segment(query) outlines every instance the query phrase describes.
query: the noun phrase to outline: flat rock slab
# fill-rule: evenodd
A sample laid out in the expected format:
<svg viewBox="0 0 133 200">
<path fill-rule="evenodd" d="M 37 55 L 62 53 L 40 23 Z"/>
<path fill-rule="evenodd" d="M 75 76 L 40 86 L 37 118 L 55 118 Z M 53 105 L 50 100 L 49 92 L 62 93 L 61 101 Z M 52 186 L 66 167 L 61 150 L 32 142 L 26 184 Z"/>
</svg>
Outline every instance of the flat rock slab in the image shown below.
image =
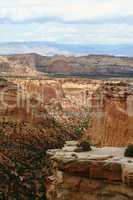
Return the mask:
<svg viewBox="0 0 133 200">
<path fill-rule="evenodd" d="M 67 141 L 65 145 L 62 149 L 50 150 L 48 151 L 48 155 L 52 156 L 51 157 L 50 159 L 54 160 L 58 165 L 58 169 L 65 172 L 69 174 L 73 174 L 77 176 L 88 177 L 92 179 L 99 179 L 111 181 L 117 181 L 124 182 L 132 186 L 133 182 L 133 158 L 130 158 L 124 157 L 124 154 L 125 148 L 120 148 L 106 147 L 100 148 L 92 147 L 92 151 L 84 152 L 77 152 L 73 151 L 77 148 L 77 141 Z"/>
</svg>

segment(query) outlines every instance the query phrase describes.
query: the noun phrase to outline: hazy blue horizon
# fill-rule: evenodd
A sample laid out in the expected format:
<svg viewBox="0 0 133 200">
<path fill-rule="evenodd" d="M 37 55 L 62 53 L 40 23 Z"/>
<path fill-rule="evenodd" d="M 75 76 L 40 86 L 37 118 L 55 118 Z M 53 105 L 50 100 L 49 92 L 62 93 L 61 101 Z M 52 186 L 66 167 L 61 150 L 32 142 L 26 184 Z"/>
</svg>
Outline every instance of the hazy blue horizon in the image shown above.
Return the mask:
<svg viewBox="0 0 133 200">
<path fill-rule="evenodd" d="M 106 44 L 66 44 L 54 42 L 40 41 L 30 41 L 26 42 L 24 41 L 22 42 L 10 42 L 6 43 L 4 42 L 0 43 L 0 55 L 22 54 L 25 53 L 37 53 L 45 56 L 52 56 L 58 54 L 58 55 L 62 55 L 71 56 L 69 55 L 79 56 L 91 54 L 92 55 L 107 55 L 120 56 L 124 56 L 133 57 L 133 45 L 131 44 Z"/>
</svg>

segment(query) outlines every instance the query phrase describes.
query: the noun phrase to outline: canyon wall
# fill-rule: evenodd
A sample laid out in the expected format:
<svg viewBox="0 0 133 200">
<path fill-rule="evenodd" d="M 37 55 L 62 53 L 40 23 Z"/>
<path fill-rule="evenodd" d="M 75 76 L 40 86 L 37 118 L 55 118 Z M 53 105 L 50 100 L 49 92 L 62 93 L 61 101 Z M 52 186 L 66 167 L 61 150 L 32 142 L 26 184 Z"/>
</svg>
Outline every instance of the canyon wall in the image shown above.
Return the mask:
<svg viewBox="0 0 133 200">
<path fill-rule="evenodd" d="M 71 78 L 59 79 L 32 79 L 24 78 L 1 78 L 0 81 L 0 172 L 1 183 L 0 184 L 0 199 L 8 199 L 8 197 L 24 199 L 31 199 L 39 196 L 44 198 L 45 194 L 45 179 L 48 172 L 46 157 L 46 150 L 49 148 L 61 148 L 66 140 L 76 140 L 80 138 L 89 139 L 95 144 L 102 146 L 124 146 L 132 141 L 132 82 L 121 81 L 107 81 Z M 127 196 L 131 199 L 127 193 L 130 193 L 130 189 L 123 185 L 121 179 L 119 179 L 121 185 L 113 186 L 113 193 L 117 193 L 118 197 L 111 197 L 125 200 Z M 62 193 L 60 199 L 66 198 L 62 195 L 71 193 L 70 197 L 82 198 L 82 190 L 74 194 L 75 188 L 72 187 L 71 191 L 66 188 L 62 190 L 65 186 L 61 185 Z M 81 177 L 77 179 L 77 166 L 84 169 L 84 164 L 80 165 L 81 159 L 79 163 L 74 161 L 74 166 L 71 166 L 75 176 L 75 180 L 79 179 L 84 184 L 89 184 L 88 179 Z M 54 198 L 55 193 L 51 188 L 53 184 L 48 182 L 47 186 L 51 185 L 47 191 L 49 191 L 49 198 Z M 106 190 L 105 183 L 96 181 L 96 184 L 101 184 L 98 195 L 102 189 L 102 191 Z M 74 183 L 74 179 L 66 171 L 63 176 L 68 176 L 68 182 Z M 93 184 L 95 189 L 95 181 L 91 181 L 91 186 L 87 186 L 87 192 Z M 112 171 L 110 171 L 104 176 L 112 177 Z M 117 178 L 120 173 L 119 168 L 115 175 Z M 88 200 L 88 191 L 84 198 Z M 132 174 L 129 178 L 132 183 Z M 73 154 L 74 158 L 77 158 L 77 155 Z M 119 189 L 122 193 L 118 194 Z M 105 195 L 101 198 L 106 199 Z M 110 194 L 107 191 L 107 196 Z M 101 166 L 99 166 L 101 172 Z M 80 171 L 83 172 L 88 173 L 85 171 Z M 76 191 L 79 184 L 76 187 Z"/>
<path fill-rule="evenodd" d="M 3 81 L 1 80 L 0 94 L 1 107 L 0 105 L 1 120 L 9 120 L 14 119 L 14 121 L 23 122 L 30 122 L 35 125 L 35 124 L 42 123 L 46 120 L 51 118 L 58 122 L 67 129 L 76 127 L 77 134 L 79 133 L 83 134 L 83 138 L 88 138 L 95 144 L 102 146 L 124 146 L 133 142 L 132 128 L 133 120 L 133 89 L 132 80 L 129 84 L 127 81 L 104 81 L 100 80 L 78 79 L 55 79 L 39 80 L 21 79 L 8 79 Z"/>
<path fill-rule="evenodd" d="M 133 109 L 133 85 L 131 84 L 126 83 L 122 82 L 108 82 L 103 85 L 101 85 L 93 96 L 92 101 L 93 101 L 92 108 L 94 114 L 92 114 L 92 121 L 90 132 L 91 137 L 94 143 L 98 144 L 101 146 L 123 146 L 128 145 L 128 144 L 133 142 Z"/>
</svg>

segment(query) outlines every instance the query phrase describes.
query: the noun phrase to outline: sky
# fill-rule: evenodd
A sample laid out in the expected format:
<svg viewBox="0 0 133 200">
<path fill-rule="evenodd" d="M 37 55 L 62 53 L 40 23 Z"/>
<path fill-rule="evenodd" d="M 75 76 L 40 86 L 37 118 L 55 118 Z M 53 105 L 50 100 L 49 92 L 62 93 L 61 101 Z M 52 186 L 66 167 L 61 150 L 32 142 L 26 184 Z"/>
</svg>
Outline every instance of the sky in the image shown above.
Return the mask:
<svg viewBox="0 0 133 200">
<path fill-rule="evenodd" d="M 81 44 L 85 45 L 92 44 L 133 44 L 133 0 L 5 0 L 0 2 L 0 43 L 5 42 L 12 42 L 35 41 L 44 41 L 60 43 L 71 44 Z"/>
</svg>

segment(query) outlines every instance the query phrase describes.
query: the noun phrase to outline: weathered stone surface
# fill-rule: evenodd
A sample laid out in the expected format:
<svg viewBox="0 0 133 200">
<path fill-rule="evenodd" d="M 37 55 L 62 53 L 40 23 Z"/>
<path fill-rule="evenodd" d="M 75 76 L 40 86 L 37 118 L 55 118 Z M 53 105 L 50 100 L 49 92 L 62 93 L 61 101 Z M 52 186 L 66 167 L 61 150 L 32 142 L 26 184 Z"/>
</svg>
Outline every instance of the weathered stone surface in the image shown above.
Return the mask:
<svg viewBox="0 0 133 200">
<path fill-rule="evenodd" d="M 80 187 L 80 191 L 92 193 L 95 194 L 93 193 L 98 191 L 97 190 L 101 189 L 104 185 L 104 183 L 103 183 L 99 181 L 99 182 L 95 180 L 84 178 L 81 179 Z"/>
<path fill-rule="evenodd" d="M 56 172 L 54 168 L 54 175 L 49 185 L 47 185 L 48 189 L 47 190 L 47 196 L 48 200 L 82 200 L 129 200 L 133 199 L 133 188 L 128 176 L 131 175 L 133 168 L 133 158 L 124 158 L 124 148 L 115 148 L 115 150 L 112 148 L 92 148 L 91 152 L 76 153 L 77 158 L 73 158 L 71 155 L 75 152 L 65 152 L 64 149 L 59 151 L 52 151 L 51 158 L 57 165 Z"/>
<path fill-rule="evenodd" d="M 93 94 L 92 99 L 92 112 L 97 114 L 91 115 L 92 117 L 91 123 L 92 121 L 91 127 L 88 131 L 88 135 L 92 140 L 92 141 L 100 146 L 114 146 L 119 147 L 128 145 L 129 143 L 133 142 L 133 133 L 132 135 L 133 129 L 132 125 L 133 123 L 133 86 L 125 83 L 122 84 L 118 82 L 107 82 L 109 83 L 105 83 L 100 87 L 99 87 L 97 91 Z M 87 136 L 87 131 L 86 134 Z"/>
<path fill-rule="evenodd" d="M 74 189 L 77 190 L 78 190 L 80 185 L 81 178 L 80 177 L 72 176 L 65 174 L 64 175 L 64 180 L 63 187 L 67 189 L 70 189 L 71 191 L 72 187 L 74 191 Z"/>
<path fill-rule="evenodd" d="M 74 161 L 76 162 L 71 162 L 65 165 L 63 169 L 62 167 L 62 170 L 68 173 L 75 174 L 75 173 L 80 175 L 89 176 L 89 164 L 86 162 L 80 162 L 82 163 L 78 162 Z"/>
<path fill-rule="evenodd" d="M 104 195 L 97 200 L 129 200 L 129 198 L 123 195 L 118 194 L 114 194 L 114 197 L 112 194 L 112 196 L 109 194 L 105 194 L 107 195 Z"/>
<path fill-rule="evenodd" d="M 106 185 L 105 186 L 104 191 L 110 193 L 116 193 L 127 196 L 128 197 L 133 198 L 133 188 L 123 184 L 118 184 L 114 185 L 112 184 L 108 184 Z"/>
<path fill-rule="evenodd" d="M 122 172 L 121 165 L 117 163 L 103 163 L 95 161 L 94 163 L 93 161 L 90 167 L 90 178 L 105 179 L 111 181 L 121 181 L 122 179 Z"/>
</svg>

